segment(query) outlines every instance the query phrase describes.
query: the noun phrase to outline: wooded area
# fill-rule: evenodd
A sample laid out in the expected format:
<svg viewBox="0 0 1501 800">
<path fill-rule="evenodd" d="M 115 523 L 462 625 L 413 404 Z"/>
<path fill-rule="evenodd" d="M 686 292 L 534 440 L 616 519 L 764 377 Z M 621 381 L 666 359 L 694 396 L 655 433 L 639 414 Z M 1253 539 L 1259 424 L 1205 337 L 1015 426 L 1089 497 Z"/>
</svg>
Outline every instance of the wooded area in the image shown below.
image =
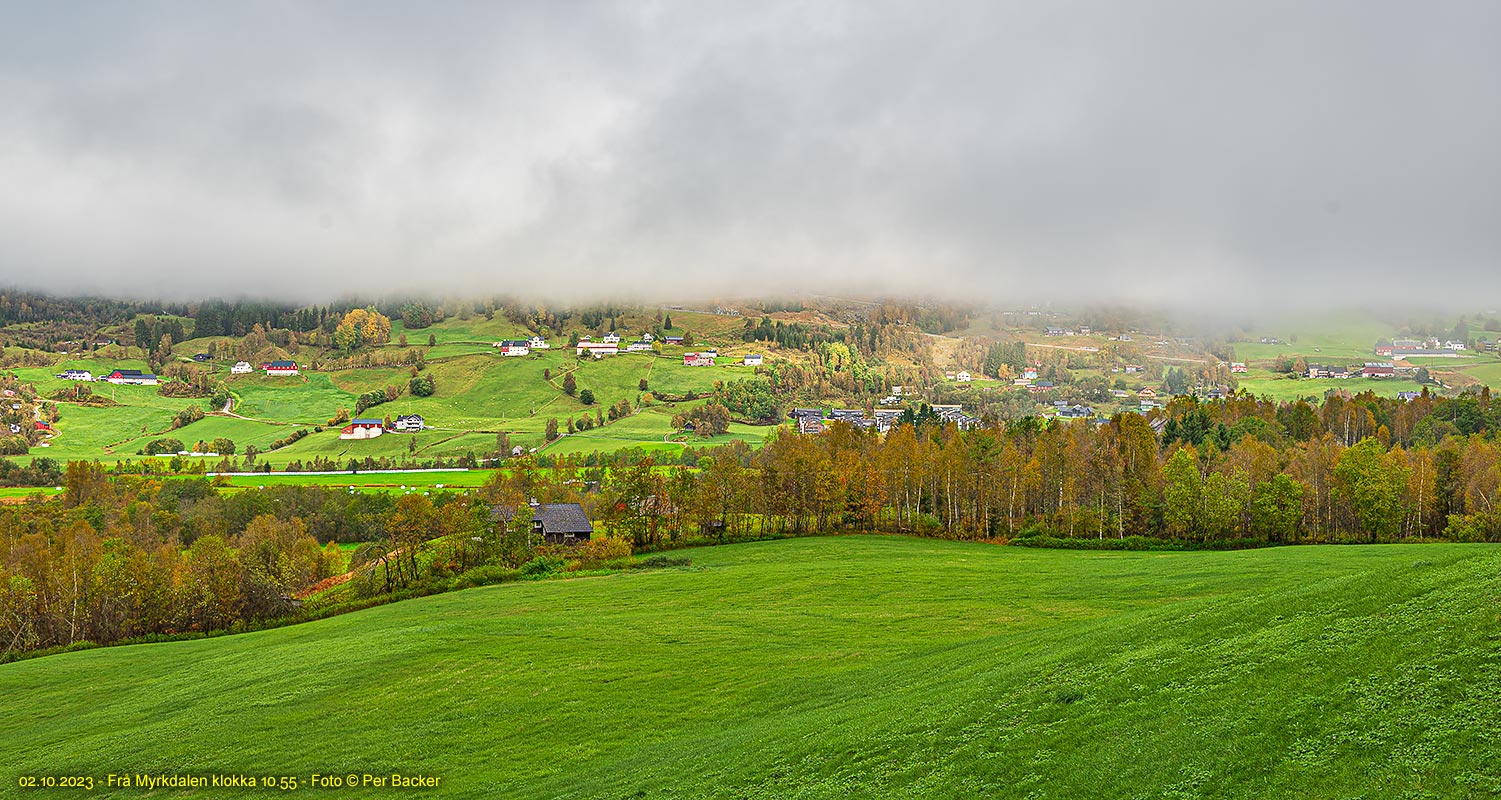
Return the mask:
<svg viewBox="0 0 1501 800">
<path fill-rule="evenodd" d="M 1332 395 L 1317 408 L 1305 402 L 1278 404 L 1242 395 L 1210 405 L 1179 397 L 1169 404 L 1160 436 L 1146 416 L 1128 412 L 1105 423 L 1021 421 L 967 432 L 931 421 L 898 425 L 885 436 L 836 421 L 823 435 L 804 436 L 782 427 L 757 452 L 738 442 L 698 456 L 692 465 L 659 466 L 649 458 L 618 457 L 613 465 L 587 467 L 568 459 L 546 469 L 525 457 L 498 471 L 479 492 L 392 495 L 293 485 L 249 491 L 220 490 L 208 480 L 109 473 L 98 463 L 69 463 L 60 500 L 29 502 L 0 509 L 0 651 L 22 650 L 179 632 L 218 630 L 294 613 L 294 595 L 346 566 L 372 565 L 360 573 L 365 594 L 389 593 L 486 566 L 517 570 L 536 558 L 594 559 L 620 539 L 639 551 L 737 539 L 846 531 L 883 531 L 1000 541 L 1038 537 L 1123 540 L 1132 537 L 1193 546 L 1422 540 L 1501 541 L 1501 515 L 1494 507 L 1501 476 L 1498 412 L 1487 390 L 1453 399 L 1423 397 L 1410 401 Z M 519 513 L 509 526 L 492 522 L 493 507 L 523 508 L 532 501 L 581 502 L 609 537 L 580 550 L 542 548 Z M 334 542 L 364 542 L 348 565 Z"/>
</svg>

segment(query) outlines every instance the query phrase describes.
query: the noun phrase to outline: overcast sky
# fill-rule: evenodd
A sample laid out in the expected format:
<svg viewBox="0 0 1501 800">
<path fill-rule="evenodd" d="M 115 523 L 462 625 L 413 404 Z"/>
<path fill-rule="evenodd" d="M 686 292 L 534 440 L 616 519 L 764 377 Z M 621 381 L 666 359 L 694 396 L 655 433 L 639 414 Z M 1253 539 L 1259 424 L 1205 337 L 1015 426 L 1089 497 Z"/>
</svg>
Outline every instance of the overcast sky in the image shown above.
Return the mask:
<svg viewBox="0 0 1501 800">
<path fill-rule="evenodd" d="M 0 285 L 183 298 L 244 293 L 308 299 L 415 288 L 578 297 L 777 293 L 789 290 L 945 293 L 1007 305 L 1015 299 L 1310 302 L 1425 299 L 1496 305 L 1501 269 L 1501 3 L 1329 2 L 772 2 L 44 3 L 0 1 Z"/>
</svg>

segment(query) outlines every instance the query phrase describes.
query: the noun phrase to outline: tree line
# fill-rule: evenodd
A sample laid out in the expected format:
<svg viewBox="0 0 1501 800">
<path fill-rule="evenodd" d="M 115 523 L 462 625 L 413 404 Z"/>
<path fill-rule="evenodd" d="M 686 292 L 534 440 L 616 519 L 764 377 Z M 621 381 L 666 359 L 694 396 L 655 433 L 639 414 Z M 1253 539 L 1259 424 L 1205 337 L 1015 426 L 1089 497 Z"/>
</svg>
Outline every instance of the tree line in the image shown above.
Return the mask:
<svg viewBox="0 0 1501 800">
<path fill-rule="evenodd" d="M 1424 396 L 1410 402 L 1334 394 L 1320 404 L 1272 402 L 1243 395 L 1210 404 L 1177 397 L 1159 414 L 1124 413 L 1104 422 L 1026 419 L 965 431 L 923 413 L 883 434 L 836 422 L 822 435 L 800 435 L 781 427 L 757 450 L 739 442 L 692 453 L 691 462 L 665 467 L 642 453 L 557 459 L 550 469 L 527 457 L 512 460 L 479 491 L 394 495 L 302 486 L 233 491 L 201 478 L 164 478 L 72 462 L 61 475 L 62 497 L 0 507 L 0 652 L 244 626 L 289 614 L 299 593 L 336 571 L 363 564 L 356 596 L 397 593 L 439 578 L 592 558 L 700 543 L 809 533 L 887 531 L 940 537 L 1000 540 L 1150 540 L 1185 546 L 1445 540 L 1500 541 L 1501 411 L 1483 390 L 1448 399 Z M 599 541 L 585 549 L 550 551 L 534 539 L 525 509 L 530 502 L 580 502 L 596 522 Z M 32 476 L 12 466 L 0 470 L 12 482 L 56 478 L 55 465 L 39 458 Z M 351 561 L 329 544 L 362 542 Z"/>
</svg>

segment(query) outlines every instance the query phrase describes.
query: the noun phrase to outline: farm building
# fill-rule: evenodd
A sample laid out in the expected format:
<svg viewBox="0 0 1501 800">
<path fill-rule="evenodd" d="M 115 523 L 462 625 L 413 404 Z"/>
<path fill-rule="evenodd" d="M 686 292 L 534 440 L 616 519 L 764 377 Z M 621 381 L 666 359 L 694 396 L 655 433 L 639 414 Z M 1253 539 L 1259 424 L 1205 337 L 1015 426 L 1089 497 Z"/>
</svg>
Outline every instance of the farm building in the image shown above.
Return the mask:
<svg viewBox="0 0 1501 800">
<path fill-rule="evenodd" d="M 1421 396 L 1419 392 L 1407 391 L 1398 392 L 1397 398 L 1405 402 L 1409 402 L 1417 399 Z"/>
<path fill-rule="evenodd" d="M 748 354 L 743 357 L 742 362 L 744 366 L 761 366 L 763 363 L 763 357 L 759 354 Z"/>
<path fill-rule="evenodd" d="M 1349 378 L 1351 373 L 1349 367 L 1341 365 L 1332 365 L 1308 364 L 1308 378 L 1331 378 L 1342 379 Z"/>
<path fill-rule="evenodd" d="M 804 417 L 798 417 L 796 421 L 797 430 L 799 434 L 816 434 L 823 433 L 826 429 L 822 419 L 818 418 Z"/>
<path fill-rule="evenodd" d="M 273 361 L 261 363 L 261 368 L 269 376 L 294 376 L 299 374 L 298 368 L 295 362 L 291 361 Z"/>
<path fill-rule="evenodd" d="M 663 340 L 666 345 L 678 345 L 680 346 L 684 344 L 684 337 L 680 336 L 666 336 Z"/>
<path fill-rule="evenodd" d="M 540 535 L 545 542 L 552 544 L 575 544 L 590 540 L 594 527 L 579 503 L 558 503 L 542 504 L 532 503 L 532 531 Z M 515 510 L 504 506 L 492 508 L 491 520 L 498 523 L 509 523 L 515 514 Z"/>
<path fill-rule="evenodd" d="M 424 426 L 424 419 L 419 415 L 411 414 L 397 417 L 393 424 L 394 430 L 400 432 L 414 432 L 421 431 Z"/>
<path fill-rule="evenodd" d="M 56 377 L 61 379 L 79 381 L 90 381 L 94 380 L 92 374 L 86 370 L 81 370 L 69 369 L 57 374 Z"/>
<path fill-rule="evenodd" d="M 202 363 L 210 360 L 210 356 L 206 353 L 199 353 L 195 354 L 191 357 L 194 362 Z"/>
<path fill-rule="evenodd" d="M 1137 392 L 1138 398 L 1146 400 L 1153 400 L 1157 399 L 1158 395 L 1156 391 L 1150 387 L 1144 387 Z"/>
<path fill-rule="evenodd" d="M 108 382 L 119 385 L 155 385 L 159 382 L 156 375 L 136 370 L 125 370 L 117 369 L 103 379 Z"/>
<path fill-rule="evenodd" d="M 715 366 L 715 357 L 704 353 L 685 353 L 683 357 L 683 364 L 687 366 Z"/>
<path fill-rule="evenodd" d="M 956 382 L 972 382 L 972 375 L 966 371 L 960 371 L 955 377 Z"/>
<path fill-rule="evenodd" d="M 253 367 L 249 362 L 243 361 L 239 361 L 231 367 L 231 374 L 247 374 L 253 371 Z"/>
<path fill-rule="evenodd" d="M 626 350 L 629 352 L 647 352 L 651 350 L 652 346 L 651 342 L 644 340 L 633 342 L 627 345 Z"/>
<path fill-rule="evenodd" d="M 339 439 L 350 440 L 357 440 L 374 438 L 380 436 L 384 432 L 382 419 L 361 418 L 352 420 L 350 424 L 341 429 Z"/>
<path fill-rule="evenodd" d="M 530 350 L 529 342 L 525 340 L 504 340 L 492 344 L 493 347 L 498 348 L 503 356 L 524 356 L 529 354 Z"/>
<path fill-rule="evenodd" d="M 1361 373 L 1365 378 L 1377 378 L 1390 377 L 1395 374 L 1395 366 L 1390 362 L 1366 362 L 1363 367 Z"/>
<path fill-rule="evenodd" d="M 1246 364 L 1242 362 L 1231 362 L 1230 369 L 1231 373 L 1246 373 L 1248 369 Z"/>
<path fill-rule="evenodd" d="M 596 342 L 586 339 L 581 339 L 576 346 L 576 354 L 580 356 L 587 354 L 591 354 L 595 356 L 611 355 L 618 354 L 619 349 L 617 344 L 609 344 L 602 342 Z"/>
<path fill-rule="evenodd" d="M 549 343 L 542 336 L 532 336 L 527 342 L 527 346 L 531 349 L 550 349 Z"/>
<path fill-rule="evenodd" d="M 613 344 L 618 345 L 622 338 L 616 333 L 612 331 L 612 332 L 606 334 L 602 337 L 601 341 L 606 344 Z"/>
<path fill-rule="evenodd" d="M 1058 409 L 1057 416 L 1063 419 L 1086 419 L 1092 417 L 1094 413 L 1092 408 L 1081 405 L 1068 405 Z"/>
</svg>

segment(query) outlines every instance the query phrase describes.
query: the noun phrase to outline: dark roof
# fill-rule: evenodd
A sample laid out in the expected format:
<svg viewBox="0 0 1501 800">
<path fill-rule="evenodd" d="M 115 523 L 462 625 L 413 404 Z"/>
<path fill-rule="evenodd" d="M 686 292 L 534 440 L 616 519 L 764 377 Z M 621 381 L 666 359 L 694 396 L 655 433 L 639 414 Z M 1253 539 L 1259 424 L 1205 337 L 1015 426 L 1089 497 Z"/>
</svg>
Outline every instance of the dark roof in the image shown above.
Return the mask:
<svg viewBox="0 0 1501 800">
<path fill-rule="evenodd" d="M 383 425 L 384 423 L 383 419 L 373 418 L 358 418 L 351 420 L 350 424 L 355 425 Z"/>
<path fill-rule="evenodd" d="M 415 414 L 410 414 L 406 415 L 402 415 L 397 417 L 397 421 L 406 420 L 412 420 L 423 421 L 423 417 L 419 415 Z"/>
<path fill-rule="evenodd" d="M 594 527 L 579 503 L 553 503 L 535 505 L 532 510 L 534 523 L 540 522 L 543 534 L 592 534 Z M 514 516 L 514 508 L 499 506 L 491 510 L 491 519 L 497 521 L 508 521 Z"/>
<path fill-rule="evenodd" d="M 267 363 L 266 366 L 270 368 L 296 368 L 296 364 L 294 361 L 284 360 L 279 361 L 272 361 Z"/>
</svg>

